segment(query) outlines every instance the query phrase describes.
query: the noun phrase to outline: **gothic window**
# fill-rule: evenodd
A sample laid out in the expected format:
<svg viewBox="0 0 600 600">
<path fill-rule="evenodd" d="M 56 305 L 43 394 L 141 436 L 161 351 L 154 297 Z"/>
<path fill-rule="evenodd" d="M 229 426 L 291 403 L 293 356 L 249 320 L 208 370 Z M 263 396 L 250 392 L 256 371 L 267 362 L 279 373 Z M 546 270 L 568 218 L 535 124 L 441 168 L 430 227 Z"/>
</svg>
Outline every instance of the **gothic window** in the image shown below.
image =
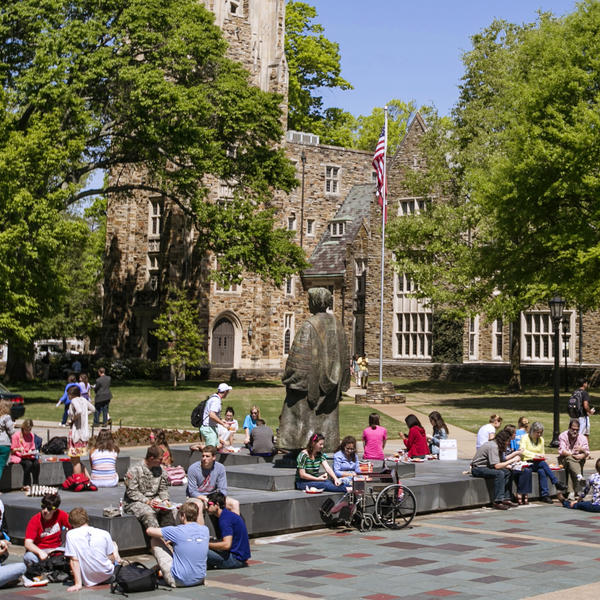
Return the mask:
<svg viewBox="0 0 600 600">
<path fill-rule="evenodd" d="M 294 278 L 292 277 L 288 277 L 290 278 L 287 278 L 284 285 L 285 285 L 285 294 L 288 296 L 293 296 L 294 294 Z"/>
<path fill-rule="evenodd" d="M 315 219 L 307 219 L 306 224 L 306 235 L 309 236 L 314 237 L 315 233 Z"/>
<path fill-rule="evenodd" d="M 399 200 L 398 211 L 398 216 L 408 216 L 414 214 L 418 214 L 426 210 L 429 200 L 424 198 L 402 198 Z"/>
<path fill-rule="evenodd" d="M 326 166 L 325 171 L 325 189 L 326 193 L 335 194 L 339 194 L 340 174 L 340 167 L 334 166 Z"/>
<path fill-rule="evenodd" d="M 154 198 L 149 200 L 149 236 L 155 238 L 160 236 L 161 233 L 162 205 L 161 199 Z"/>
<path fill-rule="evenodd" d="M 283 353 L 288 355 L 291 347 L 291 343 L 293 339 L 293 327 L 294 321 L 292 313 L 285 313 L 284 316 L 284 344 Z"/>
<path fill-rule="evenodd" d="M 287 228 L 291 231 L 295 231 L 297 228 L 296 214 L 292 214 L 291 216 L 288 216 Z"/>
<path fill-rule="evenodd" d="M 229 10 L 230 14 L 237 16 L 241 16 L 241 2 L 238 0 L 229 0 Z"/>
<path fill-rule="evenodd" d="M 331 223 L 330 224 L 330 231 L 331 237 L 341 237 L 344 235 L 345 231 L 345 223 L 343 222 L 333 222 Z"/>
<path fill-rule="evenodd" d="M 148 264 L 149 270 L 154 271 L 159 269 L 159 256 L 156 254 L 149 254 L 148 257 Z"/>
<path fill-rule="evenodd" d="M 396 274 L 394 281 L 395 290 L 394 297 L 394 317 L 395 342 L 394 355 L 401 358 L 411 358 L 430 359 L 432 350 L 432 312 L 426 302 L 413 297 L 413 292 L 415 288 L 414 282 L 403 274 Z"/>
<path fill-rule="evenodd" d="M 503 358 L 503 319 L 496 319 L 493 324 L 492 343 L 492 359 L 499 360 Z"/>
<path fill-rule="evenodd" d="M 477 315 L 469 318 L 469 330 L 468 334 L 469 344 L 469 359 L 474 360 L 478 359 L 479 331 L 479 316 Z"/>
</svg>

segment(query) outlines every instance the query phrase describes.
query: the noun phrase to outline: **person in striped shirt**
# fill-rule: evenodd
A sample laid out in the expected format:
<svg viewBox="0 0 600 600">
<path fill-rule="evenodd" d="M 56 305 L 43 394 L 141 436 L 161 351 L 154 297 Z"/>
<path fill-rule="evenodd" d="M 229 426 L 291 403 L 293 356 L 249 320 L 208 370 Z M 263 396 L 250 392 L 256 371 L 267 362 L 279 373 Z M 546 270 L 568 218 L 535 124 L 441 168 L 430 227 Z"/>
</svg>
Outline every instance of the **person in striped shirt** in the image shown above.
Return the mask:
<svg viewBox="0 0 600 600">
<path fill-rule="evenodd" d="M 310 438 L 306 448 L 299 453 L 297 459 L 296 488 L 300 490 L 311 488 L 334 492 L 346 492 L 346 488 L 341 481 L 336 475 L 327 461 L 327 456 L 323 453 L 324 443 L 324 436 L 319 433 L 314 433 Z M 321 474 L 320 469 L 321 465 L 325 472 Z"/>
<path fill-rule="evenodd" d="M 113 438 L 111 431 L 107 429 L 101 429 L 98 434 L 94 447 L 90 455 L 91 475 L 90 479 L 93 484 L 98 487 L 114 487 L 118 485 L 119 478 L 116 469 L 116 462 L 119 452 L 119 448 Z"/>
</svg>

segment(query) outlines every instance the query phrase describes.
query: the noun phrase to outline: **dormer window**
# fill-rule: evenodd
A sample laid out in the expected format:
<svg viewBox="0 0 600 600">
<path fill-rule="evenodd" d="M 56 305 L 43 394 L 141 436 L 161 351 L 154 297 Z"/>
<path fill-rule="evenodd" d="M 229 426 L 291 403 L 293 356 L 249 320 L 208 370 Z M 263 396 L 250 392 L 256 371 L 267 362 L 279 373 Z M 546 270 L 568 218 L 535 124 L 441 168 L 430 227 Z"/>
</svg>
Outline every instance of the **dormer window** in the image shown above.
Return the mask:
<svg viewBox="0 0 600 600">
<path fill-rule="evenodd" d="M 345 231 L 345 223 L 343 222 L 333 222 L 329 225 L 331 237 L 340 237 L 344 235 Z"/>
</svg>

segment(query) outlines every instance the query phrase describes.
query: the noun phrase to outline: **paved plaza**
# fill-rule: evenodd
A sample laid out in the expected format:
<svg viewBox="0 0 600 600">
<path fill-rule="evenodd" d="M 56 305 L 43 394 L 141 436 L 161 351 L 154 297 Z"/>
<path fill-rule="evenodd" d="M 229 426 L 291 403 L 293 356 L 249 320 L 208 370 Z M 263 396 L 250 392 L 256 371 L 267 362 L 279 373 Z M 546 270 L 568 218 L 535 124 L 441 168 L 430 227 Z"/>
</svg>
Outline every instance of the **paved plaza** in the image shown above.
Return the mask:
<svg viewBox="0 0 600 600">
<path fill-rule="evenodd" d="M 209 572 L 206 587 L 160 591 L 134 595 L 129 598 L 164 600 L 205 598 L 247 600 L 355 599 L 382 600 L 452 597 L 461 600 L 484 598 L 520 599 L 529 598 L 551 600 L 565 597 L 565 590 L 579 600 L 597 599 L 600 594 L 600 515 L 536 503 L 502 512 L 482 509 L 415 517 L 412 527 L 398 531 L 376 530 L 370 532 L 321 530 L 292 535 L 257 539 L 252 542 L 253 561 L 249 568 L 236 571 Z M 0 591 L 2 597 L 32 600 L 53 600 L 68 597 L 111 598 L 108 585 L 67 595 L 65 586 L 52 584 L 47 587 L 27 590 L 22 588 Z M 134 557 L 151 564 L 150 555 Z"/>
</svg>

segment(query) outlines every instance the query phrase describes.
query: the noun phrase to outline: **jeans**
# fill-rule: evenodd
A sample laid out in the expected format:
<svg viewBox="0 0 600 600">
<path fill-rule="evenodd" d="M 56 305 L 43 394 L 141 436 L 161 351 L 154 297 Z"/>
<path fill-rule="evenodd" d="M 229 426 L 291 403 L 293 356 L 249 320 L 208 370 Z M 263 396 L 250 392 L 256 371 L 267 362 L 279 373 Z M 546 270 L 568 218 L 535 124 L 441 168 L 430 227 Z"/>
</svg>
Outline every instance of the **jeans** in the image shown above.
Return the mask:
<svg viewBox="0 0 600 600">
<path fill-rule="evenodd" d="M 20 562 L 21 563 L 14 563 L 4 564 L 0 566 L 0 588 L 6 586 L 10 584 L 16 584 L 21 576 L 25 573 L 26 567 L 24 563 Z"/>
<path fill-rule="evenodd" d="M 68 417 L 69 404 L 66 404 L 65 402 L 62 419 L 61 420 L 61 424 L 64 425 L 66 424 Z"/>
<path fill-rule="evenodd" d="M 529 468 L 524 468 L 520 471 L 512 471 L 512 476 L 517 485 L 517 493 L 527 495 L 531 494 L 532 490 L 532 470 Z"/>
<path fill-rule="evenodd" d="M 544 497 L 549 496 L 549 488 L 547 480 L 548 477 L 555 486 L 558 480 L 544 459 L 540 461 L 534 461 L 531 468 L 533 472 L 537 472 L 538 474 L 540 491 L 541 496 Z"/>
<path fill-rule="evenodd" d="M 220 553 L 210 549 L 209 548 L 207 556 L 207 568 L 212 569 L 234 569 L 246 567 L 247 563 L 239 560 L 229 552 Z"/>
<path fill-rule="evenodd" d="M 109 403 L 103 403 L 99 405 L 97 403 L 95 407 L 94 419 L 93 424 L 97 426 L 100 424 L 100 418 L 102 415 L 102 425 L 107 425 Z"/>
<path fill-rule="evenodd" d="M 23 557 L 23 560 L 26 566 L 27 565 L 41 562 L 39 558 L 34 552 L 26 551 Z M 44 548 L 43 550 L 48 556 L 54 552 L 59 550 L 64 552 L 64 547 L 58 547 L 56 548 Z"/>
<path fill-rule="evenodd" d="M 497 469 L 486 467 L 472 467 L 471 472 L 474 477 L 479 477 L 494 480 L 494 502 L 500 502 L 503 500 L 510 499 L 510 485 L 512 473 L 509 469 Z"/>
<path fill-rule="evenodd" d="M 567 500 L 562 504 L 568 508 L 578 509 L 590 512 L 600 512 L 600 505 L 589 501 L 579 501 L 571 507 Z"/>
<path fill-rule="evenodd" d="M 329 479 L 328 479 L 324 481 L 316 481 L 300 480 L 296 481 L 296 489 L 303 490 L 310 487 L 313 487 L 317 489 L 320 489 L 331 492 L 339 492 L 346 493 L 346 486 L 343 485 L 337 486 Z"/>
</svg>

